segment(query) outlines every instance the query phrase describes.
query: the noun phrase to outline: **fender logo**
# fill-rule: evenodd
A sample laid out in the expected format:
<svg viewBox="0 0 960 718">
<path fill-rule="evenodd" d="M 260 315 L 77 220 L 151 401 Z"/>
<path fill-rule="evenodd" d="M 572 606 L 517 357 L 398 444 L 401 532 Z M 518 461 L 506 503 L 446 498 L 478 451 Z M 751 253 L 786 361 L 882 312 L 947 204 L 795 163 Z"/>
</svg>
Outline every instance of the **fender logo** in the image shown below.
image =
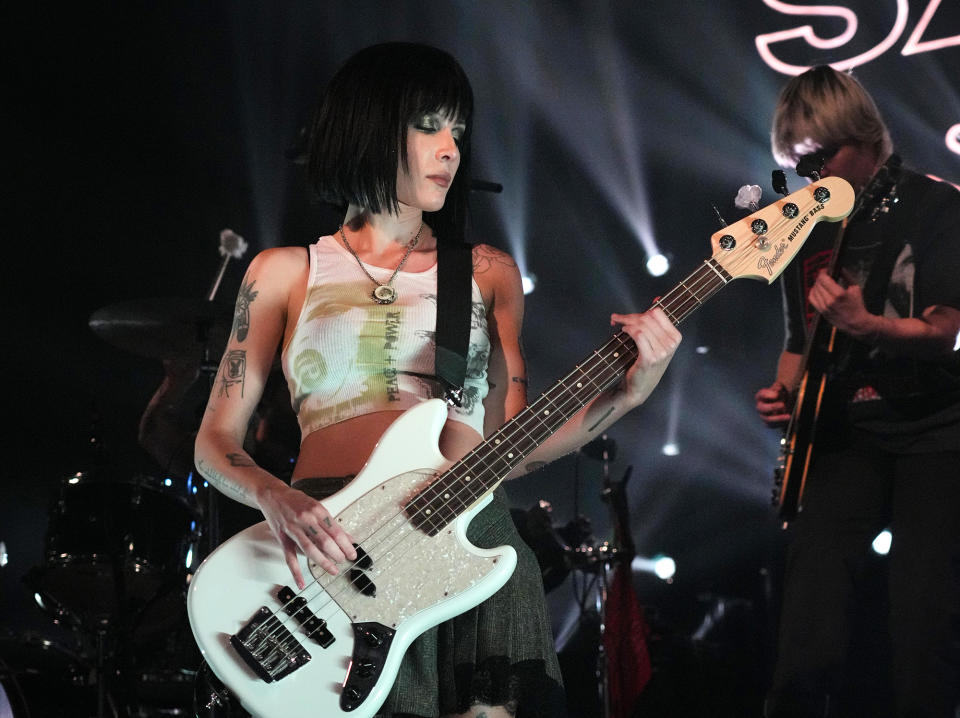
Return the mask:
<svg viewBox="0 0 960 718">
<path fill-rule="evenodd" d="M 758 268 L 767 271 L 769 276 L 773 276 L 776 266 L 785 253 L 789 245 L 788 240 L 782 240 L 776 247 L 772 255 L 761 257 L 758 262 Z"/>
</svg>

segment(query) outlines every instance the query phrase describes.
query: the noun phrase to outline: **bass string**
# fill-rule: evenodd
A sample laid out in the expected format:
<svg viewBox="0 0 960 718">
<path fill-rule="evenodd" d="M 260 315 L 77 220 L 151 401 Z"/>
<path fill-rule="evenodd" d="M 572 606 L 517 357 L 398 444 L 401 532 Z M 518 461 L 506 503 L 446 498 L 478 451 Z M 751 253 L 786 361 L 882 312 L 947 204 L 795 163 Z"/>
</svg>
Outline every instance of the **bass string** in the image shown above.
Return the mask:
<svg viewBox="0 0 960 718">
<path fill-rule="evenodd" d="M 716 271 L 707 264 L 711 260 L 707 260 L 685 280 L 676 286 L 655 303 L 663 308 L 664 301 L 675 301 L 674 295 L 680 293 L 685 297 L 679 305 L 680 313 L 679 318 L 672 316 L 675 312 L 669 312 L 675 325 L 680 323 L 722 287 L 725 286 L 726 280 L 717 275 Z M 399 538 L 384 553 L 388 553 L 396 548 L 411 535 L 418 534 L 426 540 L 427 536 L 417 529 L 411 528 L 404 534 L 403 526 L 409 527 L 409 521 L 417 516 L 420 512 L 415 513 L 406 518 L 404 512 L 400 510 L 361 541 L 361 545 L 368 543 L 379 533 L 386 530 L 388 534 L 377 543 L 374 543 L 370 550 L 364 549 L 373 562 L 373 549 L 381 548 L 383 544 L 393 537 L 391 533 L 392 525 L 397 519 L 401 519 L 400 523 Z M 322 611 L 328 606 L 335 601 L 335 597 L 339 596 L 341 592 L 355 585 L 356 579 L 349 578 L 350 570 L 358 568 L 360 558 L 349 565 L 321 591 L 330 598 L 325 605 L 318 607 L 318 611 Z M 289 620 L 295 620 L 299 611 L 309 608 L 312 601 L 320 597 L 319 593 L 312 598 L 306 600 L 305 606 L 293 612 L 281 621 L 281 626 Z M 470 502 L 464 503 L 461 494 L 467 490 L 464 486 L 450 498 L 457 499 L 462 507 L 469 506 L 480 497 L 472 494 Z M 307 586 L 292 600 L 282 607 L 285 613 L 287 608 L 310 587 L 319 585 L 319 581 L 315 577 L 313 582 Z M 793 221 L 784 217 L 773 224 L 773 230 L 778 231 Z M 341 587 L 336 595 L 330 593 L 329 587 L 338 582 L 348 584 Z M 536 446 L 556 430 L 549 427 L 543 439 L 535 440 Z M 619 369 L 604 381 L 615 380 L 623 372 Z M 705 285 L 707 290 L 704 296 L 700 298 L 695 290 L 702 289 Z M 476 453 L 476 448 L 457 464 L 461 464 Z M 582 406 L 586 405 L 574 398 L 572 402 L 574 406 Z M 410 551 L 413 547 L 407 547 L 401 557 Z M 589 360 L 597 359 L 596 352 Z M 692 287 L 686 285 L 687 280 L 692 283 Z M 346 573 L 347 581 L 342 581 Z M 487 489 L 482 495 L 493 489 Z M 270 635 L 275 635 L 279 628 Z"/>
<path fill-rule="evenodd" d="M 289 602 L 285 603 L 282 609 L 286 615 L 279 620 L 281 625 L 269 633 L 266 638 L 275 638 L 287 622 L 298 618 L 298 613 L 308 608 L 317 613 L 324 611 L 344 591 L 355 585 L 356 580 L 349 577 L 350 570 L 358 567 L 359 559 L 350 564 L 336 577 L 311 598 L 307 598 L 304 606 L 289 613 L 286 611 L 297 598 L 302 597 L 309 590 L 320 585 L 316 578 Z M 410 520 L 416 517 L 420 511 L 406 517 L 402 509 L 360 541 L 372 561 L 386 543 L 394 539 L 381 555 L 394 551 L 412 535 L 417 534 L 424 540 L 428 538 L 423 532 L 410 526 Z M 599 364 L 607 373 L 606 378 L 601 374 L 601 389 L 587 392 L 591 397 L 602 391 L 623 373 L 619 367 L 612 371 L 603 362 L 602 358 L 596 353 L 584 362 L 589 370 L 597 371 L 591 364 Z M 511 422 L 501 430 L 508 440 L 515 440 L 517 434 L 528 436 L 533 433 L 520 422 Z M 568 396 L 565 405 L 561 405 L 561 410 L 584 406 L 586 402 L 576 395 Z M 471 491 L 470 487 L 462 487 L 452 496 L 460 502 L 461 506 L 472 504 L 478 497 L 472 495 L 469 503 L 463 504 L 462 493 Z M 534 441 L 538 444 L 555 431 L 554 427 L 546 427 L 541 436 Z M 312 605 L 324 593 L 329 599 L 321 607 Z M 407 545 L 399 555 L 400 559 L 415 547 L 407 540 Z M 537 414 L 533 413 L 527 419 L 527 423 L 542 423 Z M 477 454 L 476 448 L 457 464 L 462 464 Z M 486 465 L 483 470 L 496 476 L 496 470 Z M 331 587 L 338 583 L 337 593 L 331 593 Z M 319 618 L 327 621 L 332 614 Z M 387 564 L 380 572 L 391 566 Z"/>
<path fill-rule="evenodd" d="M 358 568 L 358 560 L 344 567 L 340 574 L 323 587 L 316 578 L 281 608 L 284 614 L 279 626 L 266 637 L 273 638 L 285 627 L 288 621 L 298 620 L 300 611 L 310 610 L 316 613 L 323 612 L 335 602 L 342 592 L 356 586 L 356 579 L 349 577 L 352 569 Z M 393 538 L 397 538 L 382 554 L 386 554 L 395 549 L 412 534 L 416 533 L 426 538 L 422 532 L 409 527 L 409 520 L 418 516 L 419 511 L 405 519 L 402 509 L 389 518 L 360 542 L 372 562 L 376 551 Z M 715 270 L 703 264 L 685 280 L 692 284 L 692 288 L 681 284 L 676 286 L 659 300 L 661 304 L 681 292 L 694 299 L 690 308 L 681 305 L 682 317 L 673 321 L 677 324 L 703 302 L 696 297 L 696 290 L 702 290 L 706 284 L 708 291 L 706 299 L 724 285 Z M 304 596 L 307 591 L 320 586 L 320 591 L 310 598 L 305 599 L 304 606 L 291 612 L 287 611 L 296 599 Z M 511 422 L 500 431 L 505 433 L 504 439 L 514 440 L 517 433 L 530 435 L 521 428 L 511 434 L 510 430 L 519 425 Z M 586 374 L 590 374 L 601 361 L 595 353 L 577 367 L 586 365 Z M 470 502 L 463 503 L 462 496 L 466 488 L 462 488 L 453 494 L 450 500 L 456 499 L 463 506 L 468 506 L 479 498 L 471 494 Z M 476 456 L 476 448 L 448 471 Z M 325 595 L 328 599 L 322 606 L 312 606 L 313 602 Z M 603 381 L 615 380 L 622 372 L 619 368 L 612 374 Z M 581 402 L 574 398 L 571 403 L 575 406 L 583 406 L 586 402 Z M 601 392 L 607 387 L 603 386 L 597 391 L 589 391 L 591 396 Z M 321 620 L 329 620 L 333 613 L 320 616 Z M 566 381 L 574 372 L 557 382 L 558 386 Z M 414 547 L 410 546 L 400 556 L 406 555 Z M 710 286 L 714 280 L 721 282 L 716 286 Z M 379 533 L 382 537 L 371 545 L 371 541 L 375 541 Z M 338 603 L 333 609 L 334 614 L 339 608 Z M 405 526 L 409 529 L 406 533 L 402 532 Z M 336 593 L 330 592 L 333 586 Z M 546 435 L 553 433 L 552 428 Z"/>
</svg>

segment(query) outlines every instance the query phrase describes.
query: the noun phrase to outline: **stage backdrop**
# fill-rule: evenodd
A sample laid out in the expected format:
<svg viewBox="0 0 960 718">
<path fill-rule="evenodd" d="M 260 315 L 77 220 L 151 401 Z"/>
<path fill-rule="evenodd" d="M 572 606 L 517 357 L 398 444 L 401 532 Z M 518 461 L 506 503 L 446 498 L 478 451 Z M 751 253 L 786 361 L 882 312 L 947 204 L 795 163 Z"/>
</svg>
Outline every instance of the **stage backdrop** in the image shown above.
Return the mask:
<svg viewBox="0 0 960 718">
<path fill-rule="evenodd" d="M 740 185 L 759 184 L 764 204 L 773 200 L 768 132 L 776 92 L 789 76 L 816 62 L 851 68 L 877 98 L 905 163 L 960 185 L 960 4 L 955 0 L 853 0 L 833 5 L 765 0 L 634 2 L 486 0 L 482 2 L 249 1 L 205 3 L 48 3 L 25 9 L 8 2 L 2 8 L 5 165 L 5 444 L 0 492 L 0 538 L 6 547 L 0 627 L 52 632 L 51 620 L 34 606 L 20 577 L 42 561 L 49 502 L 65 476 L 90 467 L 92 436 L 109 471 L 120 480 L 164 474 L 137 445 L 137 420 L 163 373 L 149 346 L 133 352 L 103 340 L 87 324 L 96 311 L 132 300 L 205 297 L 223 262 L 218 250 L 220 231 L 229 227 L 250 243 L 246 256 L 229 262 L 217 295 L 230 303 L 250 257 L 268 246 L 306 243 L 335 227 L 339 217 L 309 201 L 295 157 L 317 91 L 347 55 L 374 42 L 402 39 L 434 43 L 459 57 L 475 89 L 474 177 L 502 185 L 502 193 L 474 193 L 471 237 L 510 251 L 537 286 L 527 299 L 524 337 L 533 394 L 545 388 L 610 335 L 609 313 L 645 309 L 710 254 L 708 237 L 719 228 L 717 212 L 730 222 L 744 215 L 732 202 Z M 684 342 L 668 374 L 647 405 L 610 429 L 611 461 L 576 454 L 509 486 L 518 510 L 549 500 L 558 526 L 581 514 L 591 521 L 597 541 L 611 538 L 608 507 L 601 498 L 603 475 L 618 481 L 630 467 L 631 533 L 641 556 L 671 555 L 678 569 L 672 584 L 637 578 L 641 601 L 656 607 L 681 632 L 711 597 L 761 599 L 781 538 L 768 501 L 778 436 L 765 429 L 753 413 L 753 392 L 770 381 L 782 338 L 778 288 L 745 281 L 731 284 L 683 325 Z M 558 635 L 569 629 L 576 611 L 567 588 L 551 594 Z M 659 251 L 671 262 L 666 275 L 649 275 L 646 259 Z M 803 181 L 788 173 L 791 190 Z"/>
</svg>

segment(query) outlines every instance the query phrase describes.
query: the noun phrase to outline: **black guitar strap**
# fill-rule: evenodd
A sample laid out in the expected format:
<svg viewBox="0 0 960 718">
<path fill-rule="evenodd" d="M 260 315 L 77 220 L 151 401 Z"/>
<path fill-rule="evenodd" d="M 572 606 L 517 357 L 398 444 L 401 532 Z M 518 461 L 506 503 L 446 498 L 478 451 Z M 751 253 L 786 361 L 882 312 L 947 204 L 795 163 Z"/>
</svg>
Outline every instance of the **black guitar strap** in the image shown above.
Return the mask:
<svg viewBox="0 0 960 718">
<path fill-rule="evenodd" d="M 864 303 L 872 313 L 882 314 L 887 288 L 894 265 L 905 245 L 901 233 L 897 232 L 891 236 L 890 228 L 883 234 L 884 240 L 877 249 L 872 263 L 872 267 L 863 290 Z M 899 178 L 900 157 L 893 153 L 881 171 L 885 173 L 884 185 L 878 190 L 879 197 L 872 198 L 873 206 L 867 221 L 875 222 L 889 210 L 889 200 L 895 196 L 897 182 Z"/>
<path fill-rule="evenodd" d="M 466 370 L 472 307 L 472 246 L 466 243 L 451 244 L 440 242 L 438 246 L 437 305 L 435 372 L 443 388 L 446 401 L 461 405 Z"/>
</svg>

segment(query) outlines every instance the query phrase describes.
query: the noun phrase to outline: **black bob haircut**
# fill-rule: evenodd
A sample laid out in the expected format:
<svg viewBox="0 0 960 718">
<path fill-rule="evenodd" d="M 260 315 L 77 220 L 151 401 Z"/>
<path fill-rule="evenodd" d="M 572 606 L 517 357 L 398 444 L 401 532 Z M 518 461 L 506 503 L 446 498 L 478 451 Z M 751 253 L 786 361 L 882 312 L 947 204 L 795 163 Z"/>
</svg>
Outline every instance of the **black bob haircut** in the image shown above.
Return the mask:
<svg viewBox="0 0 960 718">
<path fill-rule="evenodd" d="M 353 55 L 334 76 L 319 99 L 310 130 L 307 165 L 307 182 L 321 200 L 344 207 L 351 203 L 375 213 L 399 211 L 396 184 L 398 169 L 407 167 L 407 129 L 417 116 L 426 112 L 442 112 L 466 124 L 466 129 L 458 143 L 461 160 L 443 208 L 425 217 L 441 242 L 459 242 L 464 240 L 470 172 L 470 141 L 473 105 L 472 89 L 463 70 L 451 54 L 424 44 L 394 42 L 370 46 Z"/>
</svg>

